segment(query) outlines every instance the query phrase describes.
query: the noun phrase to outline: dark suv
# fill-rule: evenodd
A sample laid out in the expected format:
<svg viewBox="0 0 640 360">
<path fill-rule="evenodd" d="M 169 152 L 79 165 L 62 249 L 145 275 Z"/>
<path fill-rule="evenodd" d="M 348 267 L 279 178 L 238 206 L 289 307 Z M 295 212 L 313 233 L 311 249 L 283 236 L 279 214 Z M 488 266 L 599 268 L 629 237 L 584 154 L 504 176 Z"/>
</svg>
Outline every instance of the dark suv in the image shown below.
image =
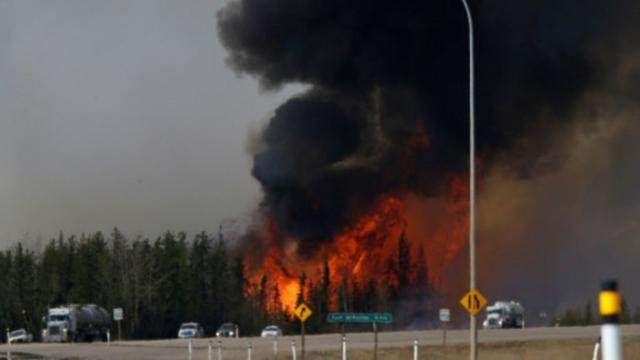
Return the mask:
<svg viewBox="0 0 640 360">
<path fill-rule="evenodd" d="M 232 323 L 223 323 L 218 329 L 215 333 L 216 337 L 239 337 L 239 329 L 237 325 Z"/>
</svg>

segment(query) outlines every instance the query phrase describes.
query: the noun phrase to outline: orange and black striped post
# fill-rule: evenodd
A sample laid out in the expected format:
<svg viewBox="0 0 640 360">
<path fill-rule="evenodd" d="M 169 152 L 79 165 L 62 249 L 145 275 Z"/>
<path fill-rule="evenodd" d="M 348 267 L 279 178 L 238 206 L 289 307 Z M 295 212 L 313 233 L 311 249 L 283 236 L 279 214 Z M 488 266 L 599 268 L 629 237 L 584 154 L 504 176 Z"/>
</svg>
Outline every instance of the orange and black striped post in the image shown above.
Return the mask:
<svg viewBox="0 0 640 360">
<path fill-rule="evenodd" d="M 602 355 L 602 360 L 623 360 L 623 353 L 621 341 L 620 326 L 619 328 L 621 309 L 621 297 L 618 288 L 617 280 L 603 281 L 599 297 L 599 310 L 602 321 L 601 333 Z"/>
</svg>

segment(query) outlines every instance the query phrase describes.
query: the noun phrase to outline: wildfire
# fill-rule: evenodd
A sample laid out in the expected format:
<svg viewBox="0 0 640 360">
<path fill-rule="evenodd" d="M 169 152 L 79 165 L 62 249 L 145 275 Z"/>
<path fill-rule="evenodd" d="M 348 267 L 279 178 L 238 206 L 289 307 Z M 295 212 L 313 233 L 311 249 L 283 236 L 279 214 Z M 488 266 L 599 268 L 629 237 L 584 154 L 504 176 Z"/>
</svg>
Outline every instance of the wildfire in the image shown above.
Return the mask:
<svg viewBox="0 0 640 360">
<path fill-rule="evenodd" d="M 465 182 L 455 177 L 451 182 L 449 195 L 437 201 L 430 201 L 414 195 L 385 195 L 374 201 L 370 208 L 364 211 L 353 224 L 345 228 L 331 240 L 322 244 L 312 257 L 304 257 L 297 252 L 297 239 L 281 239 L 276 223 L 268 219 L 264 228 L 263 246 L 267 251 L 261 255 L 251 253 L 247 259 L 247 265 L 250 269 L 250 281 L 258 283 L 265 275 L 277 289 L 282 307 L 291 313 L 297 304 L 300 293 L 300 276 L 304 273 L 309 281 L 316 283 L 321 280 L 324 263 L 328 265 L 332 290 L 345 279 L 363 284 L 381 277 L 389 266 L 390 260 L 396 253 L 399 239 L 404 235 L 410 245 L 412 258 L 428 263 L 428 280 L 433 287 L 442 282 L 442 270 L 453 261 L 466 243 L 468 202 Z"/>
</svg>

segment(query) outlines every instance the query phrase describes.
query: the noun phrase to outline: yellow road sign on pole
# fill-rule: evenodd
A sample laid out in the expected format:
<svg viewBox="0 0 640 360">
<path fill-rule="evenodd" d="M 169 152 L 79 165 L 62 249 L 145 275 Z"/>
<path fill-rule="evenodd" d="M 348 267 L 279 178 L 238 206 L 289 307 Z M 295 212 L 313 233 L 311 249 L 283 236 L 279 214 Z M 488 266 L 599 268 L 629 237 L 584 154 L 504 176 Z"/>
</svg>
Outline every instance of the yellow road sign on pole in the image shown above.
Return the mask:
<svg viewBox="0 0 640 360">
<path fill-rule="evenodd" d="M 468 293 L 464 295 L 460 301 L 460 303 L 470 314 L 474 316 L 484 308 L 487 304 L 487 300 L 479 291 L 475 289 L 471 289 Z"/>
<path fill-rule="evenodd" d="M 301 322 L 305 322 L 312 314 L 312 310 L 303 303 L 302 303 L 295 309 L 294 314 L 299 318 Z"/>
</svg>

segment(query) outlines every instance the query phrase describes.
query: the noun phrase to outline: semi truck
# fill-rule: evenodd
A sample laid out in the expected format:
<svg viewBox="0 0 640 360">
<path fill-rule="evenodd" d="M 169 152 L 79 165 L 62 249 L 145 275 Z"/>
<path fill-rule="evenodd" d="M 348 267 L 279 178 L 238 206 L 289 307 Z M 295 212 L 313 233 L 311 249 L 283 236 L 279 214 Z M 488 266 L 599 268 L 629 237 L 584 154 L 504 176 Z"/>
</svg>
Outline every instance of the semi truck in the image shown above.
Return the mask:
<svg viewBox="0 0 640 360">
<path fill-rule="evenodd" d="M 106 340 L 107 334 L 111 326 L 111 319 L 108 312 L 105 309 L 94 304 L 85 304 L 83 305 L 73 304 L 48 308 L 46 316 L 42 318 L 46 328 L 42 330 L 42 340 L 45 342 L 74 342 L 83 341 Z"/>
<path fill-rule="evenodd" d="M 486 318 L 483 323 L 483 327 L 491 329 L 504 328 L 524 328 L 525 324 L 524 317 L 524 308 L 520 303 L 512 300 L 513 301 L 498 301 L 494 304 L 486 308 Z"/>
</svg>

